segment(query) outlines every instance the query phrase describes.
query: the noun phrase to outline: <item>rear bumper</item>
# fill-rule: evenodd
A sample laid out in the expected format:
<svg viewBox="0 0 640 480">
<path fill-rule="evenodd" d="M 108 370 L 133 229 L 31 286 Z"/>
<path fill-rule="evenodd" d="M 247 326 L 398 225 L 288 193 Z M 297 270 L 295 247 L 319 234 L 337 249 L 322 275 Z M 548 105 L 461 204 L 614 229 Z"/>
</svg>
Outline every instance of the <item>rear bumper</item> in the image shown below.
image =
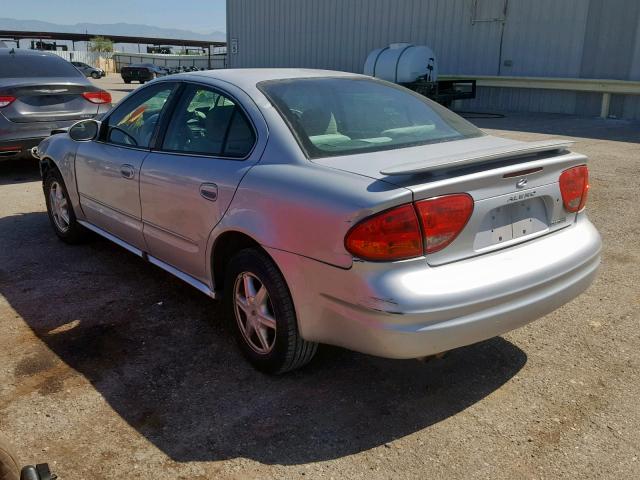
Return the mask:
<svg viewBox="0 0 640 480">
<path fill-rule="evenodd" d="M 437 267 L 429 267 L 424 259 L 382 264 L 356 262 L 350 270 L 343 270 L 292 254 L 268 249 L 282 270 L 293 296 L 302 336 L 308 340 L 337 345 L 361 352 L 392 358 L 410 358 L 428 355 L 484 340 L 522 326 L 558 308 L 584 291 L 593 281 L 600 263 L 601 240 L 597 230 L 582 213 L 575 224 L 563 230 L 508 249 Z"/>
<path fill-rule="evenodd" d="M 43 137 L 38 137 L 36 138 L 30 138 L 15 140 L 0 141 L 0 161 L 12 159 L 20 157 L 24 157 L 28 158 L 31 157 L 30 150 L 42 141 Z"/>
<path fill-rule="evenodd" d="M 0 160 L 16 158 L 28 154 L 31 148 L 38 145 L 43 139 L 49 137 L 52 130 L 60 128 L 67 128 L 82 119 L 65 120 L 52 122 L 36 122 L 24 123 L 12 122 L 7 119 L 0 113 Z M 111 104 L 99 105 L 97 115 L 101 115 L 109 110 Z"/>
</svg>

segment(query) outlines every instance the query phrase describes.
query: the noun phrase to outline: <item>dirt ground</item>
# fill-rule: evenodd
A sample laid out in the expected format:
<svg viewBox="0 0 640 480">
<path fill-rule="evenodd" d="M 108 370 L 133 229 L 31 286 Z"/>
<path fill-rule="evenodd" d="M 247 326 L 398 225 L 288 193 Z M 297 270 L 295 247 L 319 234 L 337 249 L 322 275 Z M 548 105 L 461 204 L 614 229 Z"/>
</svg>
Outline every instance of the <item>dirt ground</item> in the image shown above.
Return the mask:
<svg viewBox="0 0 640 480">
<path fill-rule="evenodd" d="M 509 115 L 505 118 L 472 120 L 490 132 L 521 139 L 539 139 L 557 136 L 576 138 L 575 150 L 590 155 L 592 183 L 588 212 L 604 238 L 603 266 L 594 285 L 576 300 L 538 321 L 505 336 L 454 351 L 444 359 L 429 362 L 384 360 L 326 346 L 308 368 L 276 379 L 258 373 L 242 360 L 212 300 L 107 241 L 97 239 L 83 246 L 69 247 L 56 239 L 49 224 L 35 164 L 0 163 L 0 433 L 14 442 L 25 462 L 49 462 L 62 479 L 365 478 L 519 479 L 594 478 L 640 479 L 640 124 L 550 115 Z"/>
</svg>

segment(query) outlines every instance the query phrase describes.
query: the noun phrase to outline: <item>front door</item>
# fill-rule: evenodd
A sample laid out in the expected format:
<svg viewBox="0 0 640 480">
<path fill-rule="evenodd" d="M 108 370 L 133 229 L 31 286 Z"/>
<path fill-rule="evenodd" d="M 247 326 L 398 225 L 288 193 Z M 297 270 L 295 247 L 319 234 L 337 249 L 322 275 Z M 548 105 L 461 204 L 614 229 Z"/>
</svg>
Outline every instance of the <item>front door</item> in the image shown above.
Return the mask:
<svg viewBox="0 0 640 480">
<path fill-rule="evenodd" d="M 141 202 L 145 241 L 150 255 L 207 284 L 206 274 L 206 252 L 209 235 L 226 211 L 244 174 L 259 160 L 260 154 L 254 146 L 256 139 L 254 127 L 238 101 L 220 90 L 197 84 L 188 84 L 181 94 L 157 151 L 153 150 L 145 160 L 141 172 Z"/>
<path fill-rule="evenodd" d="M 98 141 L 79 143 L 75 161 L 77 182 L 81 206 L 87 221 L 138 248 L 144 250 L 139 190 L 140 168 L 149 151 L 159 118 L 171 93 L 175 88 L 175 83 L 160 83 L 140 90 L 115 109 L 103 123 Z"/>
</svg>

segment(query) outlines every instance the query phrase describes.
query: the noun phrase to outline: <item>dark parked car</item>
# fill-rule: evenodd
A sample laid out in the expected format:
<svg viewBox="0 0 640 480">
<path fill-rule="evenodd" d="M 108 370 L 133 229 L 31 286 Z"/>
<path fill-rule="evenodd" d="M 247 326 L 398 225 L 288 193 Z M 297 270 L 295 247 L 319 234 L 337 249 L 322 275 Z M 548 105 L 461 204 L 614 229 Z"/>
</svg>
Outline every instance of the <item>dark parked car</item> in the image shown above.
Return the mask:
<svg viewBox="0 0 640 480">
<path fill-rule="evenodd" d="M 67 61 L 53 54 L 33 50 L 0 48 L 0 160 L 30 155 L 30 149 L 39 144 L 42 139 L 49 136 L 54 129 L 65 128 L 80 120 L 93 118 L 108 111 L 111 106 L 111 94 L 95 86 Z"/>
<path fill-rule="evenodd" d="M 87 77 L 91 77 L 95 79 L 98 79 L 105 76 L 106 72 L 102 69 L 95 67 L 93 67 L 87 64 L 82 62 L 72 61 L 71 63 L 82 73 Z"/>
<path fill-rule="evenodd" d="M 169 71 L 165 68 L 160 66 L 148 63 L 142 64 L 134 64 L 122 67 L 121 68 L 121 76 L 125 83 L 130 83 L 133 81 L 138 81 L 142 84 L 155 78 L 168 75 Z"/>
</svg>

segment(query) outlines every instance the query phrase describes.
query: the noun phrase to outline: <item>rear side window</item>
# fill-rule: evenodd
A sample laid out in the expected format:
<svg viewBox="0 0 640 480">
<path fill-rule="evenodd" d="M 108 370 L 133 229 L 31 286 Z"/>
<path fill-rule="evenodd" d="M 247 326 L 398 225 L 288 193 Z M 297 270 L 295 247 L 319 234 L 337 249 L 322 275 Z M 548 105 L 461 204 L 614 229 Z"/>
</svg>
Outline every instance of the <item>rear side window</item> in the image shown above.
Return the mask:
<svg viewBox="0 0 640 480">
<path fill-rule="evenodd" d="M 23 55 L 18 52 L 14 54 L 6 54 L 0 55 L 0 78 L 20 78 L 67 77 L 84 77 L 72 64 L 61 58 L 52 54 L 38 55 Z"/>
<path fill-rule="evenodd" d="M 261 82 L 258 87 L 265 94 L 287 123 L 308 158 L 318 158 L 384 150 L 463 139 L 484 135 L 481 131 L 459 116 L 434 102 L 407 89 L 380 80 L 356 77 L 347 78 L 307 78 Z"/>
<path fill-rule="evenodd" d="M 247 156 L 253 147 L 255 136 L 252 127 L 241 108 L 231 99 L 210 88 L 190 85 L 184 93 L 173 114 L 162 145 L 163 150 L 172 152 L 189 153 L 236 158 L 243 158 Z"/>
</svg>

